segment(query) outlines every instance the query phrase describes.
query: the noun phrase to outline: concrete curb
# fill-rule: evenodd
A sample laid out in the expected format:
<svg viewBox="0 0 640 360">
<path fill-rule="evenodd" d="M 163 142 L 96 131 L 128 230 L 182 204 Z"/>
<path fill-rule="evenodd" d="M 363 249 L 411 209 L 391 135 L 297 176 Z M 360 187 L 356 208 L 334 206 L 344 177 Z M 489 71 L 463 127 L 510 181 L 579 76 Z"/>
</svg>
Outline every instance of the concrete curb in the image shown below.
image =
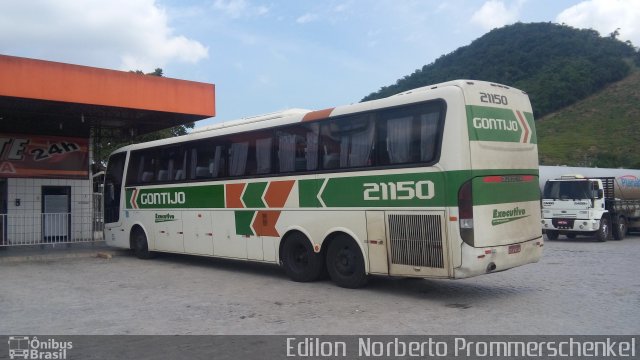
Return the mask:
<svg viewBox="0 0 640 360">
<path fill-rule="evenodd" d="M 38 251 L 24 253 L 24 252 L 12 254 L 2 254 L 0 257 L 0 264 L 5 264 L 25 262 L 47 261 L 58 260 L 84 258 L 97 258 L 105 260 L 108 260 L 115 256 L 123 256 L 131 254 L 128 250 L 102 249 L 75 249 L 53 250 L 48 251 L 38 249 Z M 10 249 L 4 251 L 10 252 L 12 250 Z"/>
</svg>

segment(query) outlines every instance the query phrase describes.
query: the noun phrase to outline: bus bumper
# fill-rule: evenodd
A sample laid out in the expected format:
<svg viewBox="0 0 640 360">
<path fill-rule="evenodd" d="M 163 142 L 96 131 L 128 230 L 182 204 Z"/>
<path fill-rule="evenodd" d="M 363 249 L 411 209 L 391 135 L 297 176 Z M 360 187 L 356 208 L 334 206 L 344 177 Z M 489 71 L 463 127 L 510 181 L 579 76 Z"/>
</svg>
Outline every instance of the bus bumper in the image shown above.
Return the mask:
<svg viewBox="0 0 640 360">
<path fill-rule="evenodd" d="M 544 244 L 543 238 L 539 237 L 528 241 L 508 245 L 491 247 L 475 248 L 463 243 L 461 247 L 462 262 L 460 267 L 453 269 L 453 278 L 457 279 L 470 277 L 488 273 L 501 271 L 527 264 L 537 262 L 541 258 Z"/>
</svg>

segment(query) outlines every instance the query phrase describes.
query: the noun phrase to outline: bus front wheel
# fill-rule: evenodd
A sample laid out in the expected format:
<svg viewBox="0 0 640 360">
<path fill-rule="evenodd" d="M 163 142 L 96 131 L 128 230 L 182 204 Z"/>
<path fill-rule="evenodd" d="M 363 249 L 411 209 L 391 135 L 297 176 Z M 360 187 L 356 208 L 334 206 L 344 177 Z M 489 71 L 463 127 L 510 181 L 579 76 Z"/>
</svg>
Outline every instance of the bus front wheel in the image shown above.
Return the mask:
<svg viewBox="0 0 640 360">
<path fill-rule="evenodd" d="M 331 278 L 338 286 L 346 288 L 358 288 L 364 286 L 368 279 L 365 270 L 364 259 L 360 248 L 354 240 L 344 234 L 334 239 L 329 245 L 326 259 L 327 265 L 327 269 Z"/>
<path fill-rule="evenodd" d="M 144 231 L 140 228 L 136 228 L 132 233 L 131 238 L 131 247 L 135 255 L 140 259 L 151 259 L 153 256 L 152 252 L 149 251 L 148 246 L 147 238 Z"/>
<path fill-rule="evenodd" d="M 321 254 L 314 252 L 311 242 L 304 234 L 295 232 L 286 237 L 283 244 L 281 252 L 282 265 L 286 273 L 293 281 L 300 282 L 310 282 L 318 279 L 322 272 L 323 268 L 323 263 Z"/>
</svg>

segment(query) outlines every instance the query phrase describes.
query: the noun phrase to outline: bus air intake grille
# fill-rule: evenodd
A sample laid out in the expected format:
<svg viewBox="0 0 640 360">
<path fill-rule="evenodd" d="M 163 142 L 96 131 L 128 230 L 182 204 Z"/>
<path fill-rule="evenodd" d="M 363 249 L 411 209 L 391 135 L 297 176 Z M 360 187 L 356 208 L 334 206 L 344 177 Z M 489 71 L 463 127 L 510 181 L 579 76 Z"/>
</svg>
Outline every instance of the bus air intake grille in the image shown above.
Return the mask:
<svg viewBox="0 0 640 360">
<path fill-rule="evenodd" d="M 444 268 L 441 222 L 441 216 L 437 215 L 395 215 L 389 215 L 388 221 L 389 227 L 389 238 L 391 250 L 392 264 L 437 268 Z"/>
</svg>

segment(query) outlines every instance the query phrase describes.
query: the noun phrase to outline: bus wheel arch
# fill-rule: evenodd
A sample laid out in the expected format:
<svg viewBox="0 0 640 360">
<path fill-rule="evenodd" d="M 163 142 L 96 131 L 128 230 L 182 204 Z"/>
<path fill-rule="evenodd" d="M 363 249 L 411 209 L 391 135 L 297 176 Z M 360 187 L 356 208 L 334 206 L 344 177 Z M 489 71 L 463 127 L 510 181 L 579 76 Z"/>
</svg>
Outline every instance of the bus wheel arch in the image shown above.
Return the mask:
<svg viewBox="0 0 640 360">
<path fill-rule="evenodd" d="M 132 226 L 129 237 L 130 247 L 133 251 L 134 255 L 141 259 L 149 259 L 153 257 L 153 252 L 149 251 L 148 244 L 148 238 L 146 232 L 140 224 L 136 224 Z"/>
<path fill-rule="evenodd" d="M 299 230 L 290 230 L 281 238 L 279 249 L 279 255 L 280 263 L 286 273 L 293 281 L 300 282 L 309 282 L 317 280 L 322 274 L 324 267 L 324 259 L 321 253 L 315 252 L 313 244 L 307 235 Z"/>
<path fill-rule="evenodd" d="M 334 232 L 325 238 L 322 251 L 325 255 L 327 271 L 332 279 L 338 286 L 348 288 L 359 288 L 366 284 L 368 279 L 365 253 L 354 237 L 344 232 Z"/>
</svg>

